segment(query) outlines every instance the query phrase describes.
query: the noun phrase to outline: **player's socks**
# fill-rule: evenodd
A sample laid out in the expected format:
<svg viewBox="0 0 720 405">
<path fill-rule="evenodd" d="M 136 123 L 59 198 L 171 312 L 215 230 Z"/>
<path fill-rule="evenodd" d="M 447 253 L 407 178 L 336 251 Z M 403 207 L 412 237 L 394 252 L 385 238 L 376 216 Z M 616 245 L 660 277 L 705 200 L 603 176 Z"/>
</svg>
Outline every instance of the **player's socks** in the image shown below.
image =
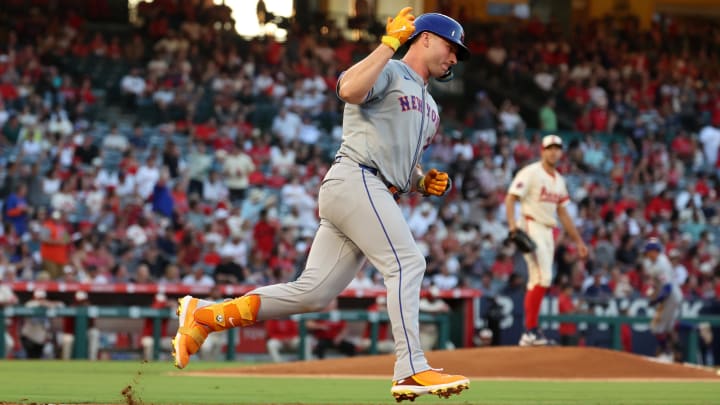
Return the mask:
<svg viewBox="0 0 720 405">
<path fill-rule="evenodd" d="M 668 342 L 668 338 L 667 334 L 663 333 L 655 335 L 657 343 L 658 348 L 661 353 L 667 352 L 669 348 Z"/>
<path fill-rule="evenodd" d="M 525 325 L 527 331 L 538 327 L 538 320 L 541 304 L 547 288 L 537 285 L 535 287 L 526 293 L 525 300 Z"/>
<path fill-rule="evenodd" d="M 531 323 L 529 326 L 535 330 L 538 326 L 539 304 L 538 298 L 542 299 L 542 291 L 540 286 L 534 286 L 531 296 Z"/>
<path fill-rule="evenodd" d="M 260 307 L 260 297 L 257 295 L 247 295 L 235 299 L 210 305 L 199 309 L 195 311 L 194 317 L 197 322 L 207 327 L 212 331 L 220 331 L 235 327 L 242 327 L 250 325 L 256 322 L 257 318 L 257 314 Z"/>
<path fill-rule="evenodd" d="M 535 289 L 530 289 L 532 290 L 527 291 L 525 295 L 524 300 L 525 330 L 527 331 L 533 328 L 532 313 L 533 312 L 532 305 L 532 301 L 533 303 L 532 296 Z"/>
</svg>

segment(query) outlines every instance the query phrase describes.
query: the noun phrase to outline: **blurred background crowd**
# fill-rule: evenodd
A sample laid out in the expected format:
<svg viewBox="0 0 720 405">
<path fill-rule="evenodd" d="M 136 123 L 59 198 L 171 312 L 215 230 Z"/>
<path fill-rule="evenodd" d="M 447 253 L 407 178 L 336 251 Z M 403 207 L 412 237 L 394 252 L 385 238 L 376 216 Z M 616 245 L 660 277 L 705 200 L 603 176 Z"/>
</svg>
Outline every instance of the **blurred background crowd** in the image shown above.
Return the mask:
<svg viewBox="0 0 720 405">
<path fill-rule="evenodd" d="M 47 12 L 41 8 L 16 8 L 23 1 L 9 1 L 0 13 L 0 189 L 3 224 L 0 230 L 0 277 L 4 282 L 54 280 L 96 283 L 182 283 L 192 285 L 240 284 L 259 285 L 292 280 L 301 271 L 318 221 L 316 193 L 340 140 L 342 104 L 333 93 L 338 75 L 378 43 L 371 30 L 349 41 L 330 18 L 309 25 L 286 19 L 287 39 L 245 38 L 224 27 L 231 19 L 229 8 L 202 1 L 154 1 L 140 3 L 136 23 L 108 29 L 90 21 L 103 7 L 79 14 L 69 7 Z M 560 170 L 567 178 L 572 199 L 570 210 L 591 252 L 589 259 L 579 261 L 574 245 L 558 231 L 555 286 L 571 286 L 573 293 L 594 300 L 643 296 L 647 281 L 639 265 L 642 244 L 649 237 L 661 238 L 686 297 L 716 299 L 720 294 L 719 210 L 720 84 L 718 65 L 720 25 L 709 20 L 655 19 L 647 32 L 632 18 L 600 18 L 561 37 L 556 26 L 531 19 L 479 24 L 454 15 L 466 25 L 466 41 L 474 56 L 458 70 L 459 92 L 444 84 L 431 83 L 442 108 L 440 134 L 425 155 L 423 165 L 449 171 L 455 187 L 444 200 L 407 195 L 399 201 L 428 263 L 426 285 L 444 290 L 467 286 L 491 295 L 524 287 L 524 262 L 506 238 L 504 195 L 514 172 L 539 156 L 542 134 L 559 133 L 567 143 Z M 349 286 L 356 289 L 382 287 L 382 278 L 369 266 Z"/>
</svg>

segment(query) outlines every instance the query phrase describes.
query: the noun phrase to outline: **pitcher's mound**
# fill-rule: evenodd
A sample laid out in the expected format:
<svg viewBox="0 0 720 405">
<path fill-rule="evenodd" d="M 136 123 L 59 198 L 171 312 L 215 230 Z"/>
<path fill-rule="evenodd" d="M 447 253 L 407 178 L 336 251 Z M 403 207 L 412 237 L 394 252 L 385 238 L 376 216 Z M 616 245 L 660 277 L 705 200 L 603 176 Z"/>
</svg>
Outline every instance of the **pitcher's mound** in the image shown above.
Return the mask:
<svg viewBox="0 0 720 405">
<path fill-rule="evenodd" d="M 685 380 L 712 379 L 720 382 L 720 378 L 711 370 L 677 364 L 664 364 L 642 356 L 605 349 L 581 347 L 539 347 L 531 348 L 509 347 L 472 348 L 449 351 L 436 351 L 426 353 L 431 366 L 444 368 L 446 372 L 460 374 L 479 379 L 586 379 L 614 380 L 651 379 Z M 395 359 L 394 355 L 380 355 L 335 359 L 260 365 L 211 371 L 214 374 L 253 375 L 288 375 L 349 377 L 354 376 L 381 377 L 390 379 Z"/>
</svg>

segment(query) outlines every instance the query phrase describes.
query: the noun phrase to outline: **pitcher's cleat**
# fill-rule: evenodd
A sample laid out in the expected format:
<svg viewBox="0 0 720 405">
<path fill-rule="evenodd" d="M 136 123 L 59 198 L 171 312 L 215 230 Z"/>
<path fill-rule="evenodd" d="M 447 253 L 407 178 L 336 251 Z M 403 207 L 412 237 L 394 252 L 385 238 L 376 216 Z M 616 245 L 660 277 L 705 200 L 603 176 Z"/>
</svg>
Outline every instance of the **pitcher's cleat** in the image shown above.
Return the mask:
<svg viewBox="0 0 720 405">
<path fill-rule="evenodd" d="M 393 382 L 391 393 L 398 403 L 404 400 L 414 401 L 418 396 L 428 394 L 437 395 L 438 397 L 447 398 L 454 394 L 459 394 L 464 390 L 469 388 L 469 381 L 466 377 L 459 375 L 451 375 L 442 373 L 431 369 L 401 380 Z"/>
<path fill-rule="evenodd" d="M 190 356 L 196 353 L 207 337 L 209 333 L 209 329 L 196 321 L 194 315 L 197 309 L 213 304 L 212 301 L 201 300 L 188 295 L 178 300 L 179 304 L 177 309 L 178 321 L 178 329 L 175 336 L 172 340 L 172 344 L 174 361 L 175 366 L 180 369 L 184 368 L 190 362 Z"/>
<path fill-rule="evenodd" d="M 546 346 L 550 344 L 550 343 L 541 332 L 533 331 L 528 331 L 523 333 L 519 342 L 519 346 L 523 347 L 540 346 Z"/>
</svg>

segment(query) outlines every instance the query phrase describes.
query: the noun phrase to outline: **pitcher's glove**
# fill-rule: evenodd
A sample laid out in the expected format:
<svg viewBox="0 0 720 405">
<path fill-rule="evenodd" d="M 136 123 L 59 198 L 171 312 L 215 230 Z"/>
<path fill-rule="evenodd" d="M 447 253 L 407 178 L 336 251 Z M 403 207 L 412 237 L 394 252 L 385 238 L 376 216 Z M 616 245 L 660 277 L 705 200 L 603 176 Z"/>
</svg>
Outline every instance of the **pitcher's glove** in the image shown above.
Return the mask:
<svg viewBox="0 0 720 405">
<path fill-rule="evenodd" d="M 515 243 L 516 247 L 523 253 L 530 253 L 535 251 L 537 246 L 535 242 L 531 239 L 527 233 L 520 229 L 516 229 L 508 234 L 508 239 Z"/>
</svg>

